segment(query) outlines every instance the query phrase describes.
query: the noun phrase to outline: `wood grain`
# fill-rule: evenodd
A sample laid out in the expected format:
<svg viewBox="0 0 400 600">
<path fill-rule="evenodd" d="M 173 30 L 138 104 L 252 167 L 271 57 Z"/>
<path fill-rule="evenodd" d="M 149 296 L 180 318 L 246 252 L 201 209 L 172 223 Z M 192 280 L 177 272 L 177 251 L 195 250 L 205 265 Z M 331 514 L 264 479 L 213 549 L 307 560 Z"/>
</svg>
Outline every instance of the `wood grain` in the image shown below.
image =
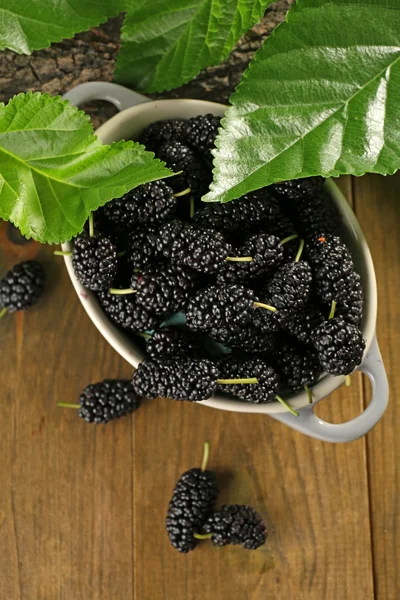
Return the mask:
<svg viewBox="0 0 400 600">
<path fill-rule="evenodd" d="M 400 454 L 400 413 L 398 401 L 400 394 L 400 375 L 398 364 L 400 353 L 400 245 L 399 241 L 400 213 L 399 193 L 400 185 L 400 173 L 393 177 L 367 176 L 354 181 L 357 215 L 366 235 L 375 264 L 378 288 L 378 318 L 377 333 L 384 362 L 389 377 L 390 399 L 389 406 L 382 420 L 367 438 L 374 565 L 374 570 L 377 600 L 397 600 L 400 596 L 400 555 L 399 551 L 400 535 L 400 479 L 398 466 Z"/>
</svg>

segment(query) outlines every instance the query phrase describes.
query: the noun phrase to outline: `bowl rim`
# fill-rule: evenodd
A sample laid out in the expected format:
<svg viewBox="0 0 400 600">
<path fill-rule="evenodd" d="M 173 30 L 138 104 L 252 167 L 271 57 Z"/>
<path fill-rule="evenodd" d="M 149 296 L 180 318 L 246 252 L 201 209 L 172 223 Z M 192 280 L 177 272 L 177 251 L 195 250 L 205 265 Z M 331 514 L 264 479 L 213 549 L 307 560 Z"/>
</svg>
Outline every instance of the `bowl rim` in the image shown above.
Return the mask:
<svg viewBox="0 0 400 600">
<path fill-rule="evenodd" d="M 202 100 L 186 99 L 171 99 L 146 102 L 121 111 L 97 129 L 96 133 L 103 143 L 109 143 L 121 138 L 118 133 L 133 120 L 141 119 L 140 129 L 161 118 L 183 118 L 211 112 L 222 117 L 226 109 L 226 105 Z M 360 225 L 350 205 L 336 184 L 330 179 L 325 182 L 325 187 L 345 221 L 343 226 L 351 235 L 357 243 L 365 268 L 362 284 L 364 296 L 369 301 L 364 303 L 368 308 L 363 316 L 362 331 L 366 342 L 363 363 L 367 355 L 375 334 L 377 311 L 377 290 L 375 272 L 371 254 Z M 142 359 L 142 353 L 137 351 L 129 338 L 110 321 L 103 311 L 94 293 L 82 286 L 74 274 L 71 257 L 65 255 L 64 259 L 70 278 L 80 300 L 89 317 L 99 331 L 112 347 L 129 363 L 136 368 Z M 267 404 L 254 404 L 239 400 L 229 396 L 220 396 L 216 395 L 199 403 L 205 406 L 236 412 L 274 414 L 288 412 L 278 401 Z M 320 380 L 312 387 L 313 406 L 344 383 L 346 377 L 323 374 Z M 310 406 L 308 397 L 304 390 L 284 396 L 293 408 L 298 409 Z M 70 251 L 72 246 L 71 242 L 67 242 L 62 245 L 63 251 Z"/>
</svg>

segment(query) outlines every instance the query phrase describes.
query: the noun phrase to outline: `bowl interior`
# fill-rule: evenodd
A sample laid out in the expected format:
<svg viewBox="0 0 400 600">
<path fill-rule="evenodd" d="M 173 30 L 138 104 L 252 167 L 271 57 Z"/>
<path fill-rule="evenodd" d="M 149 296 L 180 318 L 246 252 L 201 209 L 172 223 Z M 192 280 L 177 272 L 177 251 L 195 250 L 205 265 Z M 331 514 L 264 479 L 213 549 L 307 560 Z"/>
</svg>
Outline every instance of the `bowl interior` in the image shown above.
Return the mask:
<svg viewBox="0 0 400 600">
<path fill-rule="evenodd" d="M 198 100 L 160 100 L 137 105 L 116 115 L 99 128 L 96 133 L 103 142 L 108 144 L 123 139 L 136 139 L 143 129 L 151 123 L 158 120 L 176 118 L 188 118 L 202 114 L 212 113 L 221 117 L 226 109 L 224 105 Z M 371 344 L 375 331 L 377 307 L 377 298 L 375 274 L 371 256 L 365 239 L 357 220 L 346 199 L 332 180 L 328 180 L 325 184 L 327 190 L 333 199 L 341 217 L 340 235 L 348 246 L 352 254 L 356 269 L 361 277 L 364 295 L 364 317 L 361 325 L 366 344 L 366 354 Z M 65 262 L 73 284 L 84 307 L 94 324 L 114 349 L 134 367 L 138 366 L 144 356 L 141 346 L 134 343 L 132 339 L 119 330 L 104 314 L 94 294 L 82 286 L 75 277 L 71 259 L 66 257 Z M 287 411 L 279 402 L 264 405 L 256 405 L 231 398 L 214 396 L 201 404 L 221 409 L 244 412 L 277 413 Z M 325 374 L 313 388 L 313 398 L 318 401 L 333 391 L 343 383 L 345 377 L 335 377 Z M 308 405 L 308 399 L 304 391 L 285 395 L 285 399 L 289 400 L 292 406 L 297 409 Z M 71 246 L 68 242 L 62 247 L 69 251 Z"/>
</svg>

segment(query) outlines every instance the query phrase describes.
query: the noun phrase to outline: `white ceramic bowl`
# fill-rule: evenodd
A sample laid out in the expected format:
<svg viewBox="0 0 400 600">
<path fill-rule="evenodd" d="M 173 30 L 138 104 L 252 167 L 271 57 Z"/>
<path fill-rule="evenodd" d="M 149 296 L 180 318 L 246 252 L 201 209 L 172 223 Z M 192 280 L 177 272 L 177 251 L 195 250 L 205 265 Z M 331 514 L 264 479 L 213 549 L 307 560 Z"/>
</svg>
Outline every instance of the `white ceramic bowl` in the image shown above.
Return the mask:
<svg viewBox="0 0 400 600">
<path fill-rule="evenodd" d="M 364 314 L 362 329 L 366 344 L 364 359 L 360 368 L 370 376 L 373 387 L 373 399 L 363 413 L 348 423 L 338 425 L 326 423 L 314 415 L 313 409 L 314 405 L 344 383 L 344 377 L 336 377 L 325 374 L 312 389 L 314 401 L 310 406 L 305 392 L 293 393 L 284 397 L 301 415 L 296 417 L 289 413 L 279 402 L 263 405 L 249 403 L 232 398 L 216 396 L 200 403 L 205 406 L 232 411 L 267 414 L 302 432 L 317 438 L 332 442 L 349 441 L 365 435 L 377 422 L 385 410 L 388 399 L 388 384 L 375 336 L 377 308 L 377 293 L 374 269 L 369 249 L 357 220 L 348 203 L 334 182 L 330 180 L 325 185 L 341 216 L 340 234 L 351 251 L 357 271 L 361 276 L 364 295 Z M 65 96 L 75 104 L 94 99 L 106 99 L 113 103 L 122 111 L 99 128 L 96 133 L 105 144 L 122 139 L 136 139 L 145 126 L 157 120 L 171 118 L 187 118 L 201 114 L 211 113 L 223 116 L 226 106 L 219 104 L 196 100 L 164 100 L 152 101 L 123 87 L 106 83 L 88 83 L 76 87 Z M 71 280 L 86 311 L 97 328 L 118 353 L 135 368 L 145 358 L 141 347 L 135 344 L 108 319 L 101 309 L 95 295 L 82 286 L 74 275 L 71 259 L 65 258 Z M 64 244 L 64 250 L 70 250 L 70 244 Z"/>
</svg>

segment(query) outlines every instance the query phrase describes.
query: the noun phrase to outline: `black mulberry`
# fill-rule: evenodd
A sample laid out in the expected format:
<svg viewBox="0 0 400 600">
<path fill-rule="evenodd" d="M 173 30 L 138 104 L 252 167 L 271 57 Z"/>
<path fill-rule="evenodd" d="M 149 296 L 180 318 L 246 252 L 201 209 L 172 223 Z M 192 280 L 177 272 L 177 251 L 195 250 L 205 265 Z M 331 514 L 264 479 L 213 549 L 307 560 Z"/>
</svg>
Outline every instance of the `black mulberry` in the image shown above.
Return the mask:
<svg viewBox="0 0 400 600">
<path fill-rule="evenodd" d="M 135 231 L 130 232 L 126 249 L 126 258 L 132 267 L 140 269 L 159 260 L 159 253 L 157 249 L 157 242 L 159 233 L 157 229 L 153 227 L 148 227 L 134 230 Z"/>
<path fill-rule="evenodd" d="M 351 324 L 347 323 L 340 317 L 336 317 L 323 323 L 315 329 L 312 335 L 312 340 L 317 351 L 319 360 L 324 370 L 333 375 L 348 375 L 361 363 L 365 347 L 365 341 L 359 328 Z"/>
<path fill-rule="evenodd" d="M 301 309 L 308 302 L 312 288 L 312 271 L 310 265 L 305 261 L 286 263 L 276 272 L 273 278 L 268 284 L 267 289 L 273 306 L 279 309 L 290 309 L 297 311 Z"/>
<path fill-rule="evenodd" d="M 34 305 L 38 300 L 44 290 L 45 278 L 45 274 L 42 265 L 35 261 L 26 261 L 16 265 L 10 270 L 0 282 L 0 309 L 6 309 L 10 313 L 26 309 Z"/>
<path fill-rule="evenodd" d="M 311 177 L 309 178 L 297 179 L 285 181 L 279 183 L 275 183 L 271 188 L 271 191 L 290 200 L 300 200 L 304 198 L 308 198 L 313 197 L 321 191 L 322 185 L 324 180 L 320 177 Z"/>
<path fill-rule="evenodd" d="M 182 265 L 206 274 L 213 273 L 221 269 L 221 267 L 226 261 L 227 256 L 232 253 L 232 248 L 225 240 L 221 233 L 213 230 L 194 226 L 190 224 L 179 221 L 174 221 L 161 228 L 158 239 L 158 250 L 174 264 Z"/>
<path fill-rule="evenodd" d="M 251 384 L 218 384 L 218 391 L 232 395 L 248 402 L 260 404 L 268 403 L 274 401 L 276 397 L 278 386 L 278 378 L 275 370 L 261 359 L 257 357 L 247 358 L 232 356 L 220 360 L 217 364 L 221 379 L 231 379 L 256 378 L 259 383 Z"/>
<path fill-rule="evenodd" d="M 363 294 L 360 276 L 356 273 L 354 273 L 354 281 L 349 292 L 344 298 L 340 300 L 336 307 L 335 315 L 342 317 L 345 321 L 354 325 L 358 325 L 361 321 L 363 313 Z"/>
<path fill-rule="evenodd" d="M 199 542 L 194 536 L 202 527 L 214 507 L 218 492 L 215 472 L 207 470 L 204 464 L 201 469 L 194 468 L 182 474 L 175 487 L 169 504 L 166 522 L 166 529 L 172 546 L 182 553 L 186 553 L 194 549 Z"/>
<path fill-rule="evenodd" d="M 267 536 L 267 531 L 265 523 L 258 513 L 251 507 L 244 505 L 225 505 L 219 510 L 211 514 L 204 526 L 204 530 L 208 533 L 212 534 L 212 540 L 215 545 L 220 546 L 224 546 L 230 544 L 240 545 L 247 549 L 256 549 L 264 544 Z"/>
<path fill-rule="evenodd" d="M 269 273 L 273 272 L 284 260 L 284 249 L 278 237 L 264 233 L 251 235 L 246 242 L 234 252 L 240 257 L 251 257 L 252 261 L 227 260 L 222 264 L 217 276 L 217 283 L 244 283 L 253 279 L 262 277 Z"/>
<path fill-rule="evenodd" d="M 143 306 L 138 303 L 134 294 L 123 295 L 113 294 L 108 291 L 100 291 L 97 295 L 103 310 L 113 322 L 122 328 L 134 332 L 151 330 L 157 327 L 160 323 L 160 319 L 150 312 Z"/>
<path fill-rule="evenodd" d="M 228 331 L 238 331 L 251 321 L 253 310 L 254 312 L 254 292 L 238 285 L 223 285 L 221 286 L 210 286 L 197 292 L 197 294 L 190 299 L 186 309 L 186 316 L 187 324 L 192 330 L 207 332 L 213 335 L 213 331 L 218 331 L 225 329 Z"/>
<path fill-rule="evenodd" d="M 225 203 L 209 203 L 201 210 L 195 213 L 194 218 L 194 222 L 221 231 L 231 233 L 242 234 L 248 232 L 263 231 L 277 236 L 281 239 L 294 233 L 293 226 L 283 213 L 277 200 L 271 197 L 269 193 L 265 189 L 261 189 L 243 196 L 241 198 Z"/>
<path fill-rule="evenodd" d="M 170 184 L 175 191 L 179 192 L 189 187 L 194 194 L 201 196 L 207 191 L 211 180 L 211 172 L 202 161 L 190 148 L 177 141 L 164 144 L 157 151 L 158 158 L 164 161 L 169 168 L 175 172 L 183 171 L 182 173 L 170 179 Z"/>
<path fill-rule="evenodd" d="M 157 263 L 146 267 L 139 272 L 133 274 L 131 282 L 131 288 L 136 291 L 136 298 L 138 303 L 154 314 L 161 316 L 178 311 L 184 308 L 194 287 L 195 281 L 193 277 L 193 273 L 186 269 L 179 267 L 161 263 Z"/>
<path fill-rule="evenodd" d="M 197 336 L 188 331 L 174 327 L 164 327 L 155 330 L 151 337 L 146 341 L 146 352 L 152 359 L 181 357 L 184 358 L 198 358 L 201 354 L 201 350 Z"/>
<path fill-rule="evenodd" d="M 283 325 L 283 328 L 289 333 L 295 337 L 301 342 L 305 344 L 312 344 L 311 335 L 313 330 L 324 321 L 324 316 L 318 308 L 311 304 L 304 307 L 298 312 L 292 314 Z"/>
<path fill-rule="evenodd" d="M 210 160 L 212 157 L 209 151 L 214 147 L 216 137 L 218 133 L 218 128 L 220 125 L 221 117 L 218 117 L 211 114 L 206 114 L 191 118 L 185 122 L 184 131 L 185 133 L 186 143 L 196 151 L 202 154 L 210 154 Z"/>
<path fill-rule="evenodd" d="M 159 146 L 165 143 L 178 140 L 183 140 L 185 136 L 185 130 L 187 121 L 182 119 L 170 119 L 168 120 L 161 120 L 151 124 L 144 129 L 140 135 L 139 142 L 145 146 L 147 150 L 155 152 Z"/>
<path fill-rule="evenodd" d="M 91 237 L 84 232 L 74 240 L 72 258 L 72 262 L 75 274 L 81 284 L 93 291 L 98 291 L 110 287 L 117 273 L 117 252 L 116 248 L 110 239 L 98 233 Z"/>
<path fill-rule="evenodd" d="M 132 384 L 137 394 L 149 398 L 163 397 L 183 401 L 202 401 L 212 396 L 216 390 L 218 375 L 218 371 L 214 363 L 209 360 L 203 360 L 175 358 L 162 360 L 147 360 L 140 364 L 133 376 Z"/>
<path fill-rule="evenodd" d="M 105 216 L 111 221 L 122 229 L 128 231 L 133 229 L 139 224 L 153 224 L 165 221 L 175 216 L 177 200 L 174 196 L 172 188 L 163 181 L 159 180 L 139 186 L 123 196 L 108 203 L 103 208 Z"/>
<path fill-rule="evenodd" d="M 277 351 L 274 355 L 274 362 L 280 377 L 281 383 L 286 384 L 295 391 L 304 388 L 304 386 L 311 386 L 317 382 L 321 372 L 321 368 L 316 351 L 313 347 L 297 344 L 294 339 L 292 342 L 284 341 L 277 345 Z"/>
<path fill-rule="evenodd" d="M 102 383 L 91 384 L 85 388 L 80 397 L 80 403 L 79 416 L 89 422 L 99 424 L 103 424 L 137 410 L 140 405 L 140 399 L 134 391 L 131 382 L 126 380 L 104 380 Z"/>
</svg>

